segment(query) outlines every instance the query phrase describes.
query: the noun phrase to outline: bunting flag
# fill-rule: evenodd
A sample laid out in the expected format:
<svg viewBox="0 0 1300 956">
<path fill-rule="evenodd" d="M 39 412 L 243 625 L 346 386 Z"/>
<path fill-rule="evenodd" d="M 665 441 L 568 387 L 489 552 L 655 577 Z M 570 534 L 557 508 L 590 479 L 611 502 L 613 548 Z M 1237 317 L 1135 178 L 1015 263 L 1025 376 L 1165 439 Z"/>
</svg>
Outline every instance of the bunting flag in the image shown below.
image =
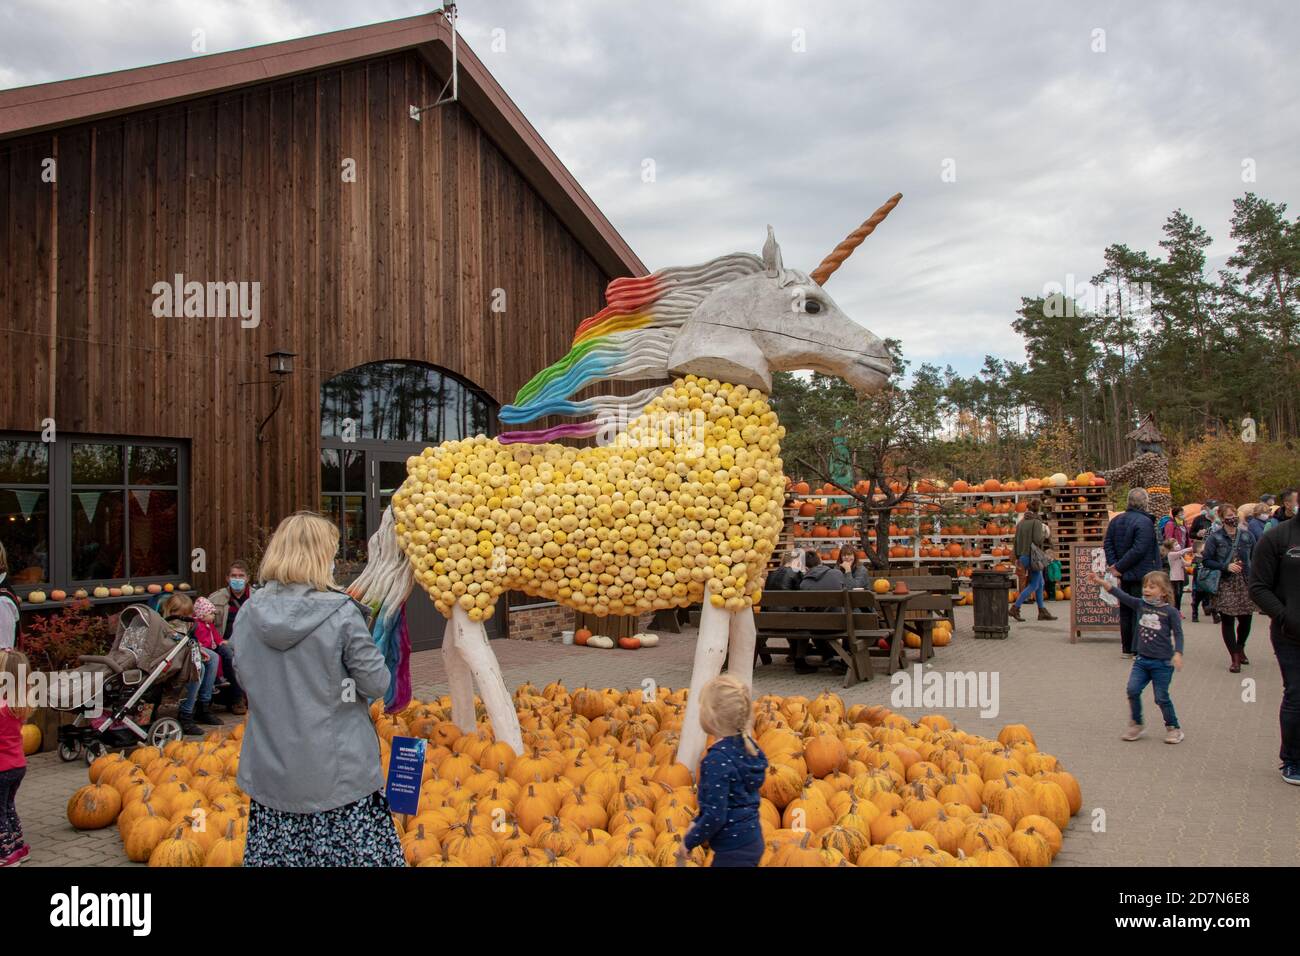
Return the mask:
<svg viewBox="0 0 1300 956">
<path fill-rule="evenodd" d="M 93 523 L 94 519 L 94 515 L 97 511 L 99 501 L 103 493 L 101 492 L 77 492 L 75 494 L 79 502 L 88 523 Z"/>
<path fill-rule="evenodd" d="M 148 515 L 148 505 L 152 492 L 146 489 L 142 490 L 132 489 L 131 493 L 135 500 L 142 514 Z"/>
<path fill-rule="evenodd" d="M 35 509 L 40 496 L 44 492 L 33 490 L 15 490 L 14 493 L 18 500 L 21 511 L 25 519 L 30 518 Z"/>
</svg>

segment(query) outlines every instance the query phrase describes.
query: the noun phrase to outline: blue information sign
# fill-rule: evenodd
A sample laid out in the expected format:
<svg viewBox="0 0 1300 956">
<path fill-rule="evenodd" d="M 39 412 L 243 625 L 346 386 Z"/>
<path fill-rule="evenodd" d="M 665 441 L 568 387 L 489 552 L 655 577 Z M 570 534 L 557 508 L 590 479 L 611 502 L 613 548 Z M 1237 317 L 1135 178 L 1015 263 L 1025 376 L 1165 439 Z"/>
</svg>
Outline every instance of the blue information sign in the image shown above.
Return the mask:
<svg viewBox="0 0 1300 956">
<path fill-rule="evenodd" d="M 426 739 L 395 736 L 391 740 L 391 753 L 386 786 L 386 796 L 392 812 L 411 815 L 417 814 L 425 755 Z"/>
</svg>

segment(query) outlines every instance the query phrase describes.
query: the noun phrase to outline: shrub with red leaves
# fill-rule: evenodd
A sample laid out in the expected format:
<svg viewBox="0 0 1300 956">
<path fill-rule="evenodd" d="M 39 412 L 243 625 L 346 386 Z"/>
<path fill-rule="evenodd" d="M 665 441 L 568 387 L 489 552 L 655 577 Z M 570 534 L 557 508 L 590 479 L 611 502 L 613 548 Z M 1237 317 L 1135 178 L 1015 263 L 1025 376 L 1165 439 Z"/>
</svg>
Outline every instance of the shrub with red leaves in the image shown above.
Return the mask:
<svg viewBox="0 0 1300 956">
<path fill-rule="evenodd" d="M 29 659 L 33 671 L 55 671 L 79 667 L 79 655 L 104 655 L 111 649 L 116 631 L 116 615 L 105 616 L 94 613 L 90 601 L 77 601 L 53 613 L 33 614 L 23 622 L 21 649 Z"/>
</svg>

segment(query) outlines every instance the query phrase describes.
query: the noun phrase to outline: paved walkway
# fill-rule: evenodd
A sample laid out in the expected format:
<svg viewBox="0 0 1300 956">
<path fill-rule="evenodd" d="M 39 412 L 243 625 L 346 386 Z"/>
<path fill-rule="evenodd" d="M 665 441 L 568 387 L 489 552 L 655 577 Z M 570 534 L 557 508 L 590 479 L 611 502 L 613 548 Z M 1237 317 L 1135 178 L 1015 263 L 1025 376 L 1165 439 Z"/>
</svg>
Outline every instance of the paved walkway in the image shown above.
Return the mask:
<svg viewBox="0 0 1300 956">
<path fill-rule="evenodd" d="M 897 707 L 911 718 L 940 709 L 962 730 L 993 736 L 1006 722 L 1028 723 L 1041 749 L 1056 755 L 1081 782 L 1085 807 L 1068 831 L 1057 865 L 1300 865 L 1300 789 L 1284 785 L 1277 771 L 1280 677 L 1267 635 L 1266 619 L 1259 615 L 1248 648 L 1253 663 L 1239 675 L 1230 674 L 1217 626 L 1187 623 L 1187 664 L 1173 682 L 1172 695 L 1188 738 L 1179 746 L 1164 745 L 1159 714 L 1146 691 L 1149 737 L 1131 744 L 1118 740 L 1128 718 L 1124 689 L 1130 663 L 1119 656 L 1118 636 L 1068 643 L 1065 622 L 1014 624 L 1010 640 L 974 640 L 969 608 L 959 608 L 957 633 L 951 646 L 939 649 L 931 664 L 942 672 L 971 671 L 997 677 L 1000 709 L 996 717 L 980 718 L 978 708 Z M 569 685 L 636 687 L 646 678 L 674 688 L 688 684 L 694 647 L 693 632 L 664 636 L 659 647 L 632 652 L 513 641 L 493 642 L 509 685 L 562 679 Z M 66 821 L 65 806 L 71 792 L 85 781 L 85 763 L 62 764 L 49 754 L 33 758 L 17 804 L 32 850 L 31 865 L 125 865 L 116 829 L 77 834 Z M 891 703 L 892 683 L 882 676 L 844 691 L 828 674 L 798 675 L 784 663 L 755 670 L 756 693 L 813 695 L 828 686 L 850 703 Z M 440 654 L 424 651 L 412 663 L 416 695 L 427 697 L 446 692 Z M 1069 607 L 1057 604 L 1063 618 Z"/>
</svg>

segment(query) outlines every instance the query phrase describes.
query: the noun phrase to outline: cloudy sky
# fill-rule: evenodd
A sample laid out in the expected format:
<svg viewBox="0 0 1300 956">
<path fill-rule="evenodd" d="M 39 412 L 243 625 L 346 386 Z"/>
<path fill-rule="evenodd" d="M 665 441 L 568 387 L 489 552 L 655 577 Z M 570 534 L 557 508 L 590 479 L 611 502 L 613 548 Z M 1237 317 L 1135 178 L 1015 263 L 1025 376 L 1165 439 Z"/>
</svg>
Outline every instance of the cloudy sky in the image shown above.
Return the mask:
<svg viewBox="0 0 1300 956">
<path fill-rule="evenodd" d="M 827 285 L 843 309 L 877 334 L 899 337 L 909 358 L 975 371 L 987 353 L 1018 360 L 1024 352 L 1010 325 L 1019 297 L 1098 272 L 1105 244 L 1119 241 L 1154 252 L 1165 216 L 1180 206 L 1212 233 L 1211 268 L 1232 252 L 1227 226 L 1232 200 L 1249 189 L 1300 212 L 1300 104 L 1300 7 L 1290 0 L 1079 3 L 1062 0 L 893 0 L 707 0 L 463 0 L 461 33 L 650 268 L 693 263 L 735 250 L 759 251 L 767 222 L 775 227 L 787 264 L 807 270 L 887 197 L 901 190 L 904 203 Z M 190 57 L 191 32 L 203 27 L 211 53 L 427 12 L 434 4 L 383 0 L 5 0 L 0 7 L 0 87 L 24 85 Z M 654 161 L 654 182 L 642 181 L 644 161 Z M 1256 182 L 1243 182 L 1244 162 L 1250 162 Z"/>
</svg>

